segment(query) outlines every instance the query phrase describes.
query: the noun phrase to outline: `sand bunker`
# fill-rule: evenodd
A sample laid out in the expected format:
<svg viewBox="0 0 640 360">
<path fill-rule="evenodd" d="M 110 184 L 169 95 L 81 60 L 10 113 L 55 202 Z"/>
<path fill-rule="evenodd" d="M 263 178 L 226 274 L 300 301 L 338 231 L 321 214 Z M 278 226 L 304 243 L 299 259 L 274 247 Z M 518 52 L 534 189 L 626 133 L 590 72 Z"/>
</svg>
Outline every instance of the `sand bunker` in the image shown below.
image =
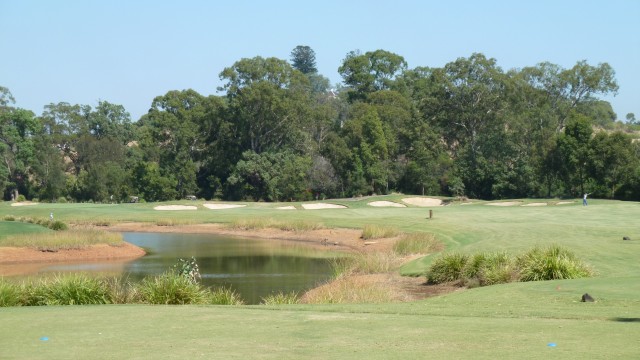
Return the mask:
<svg viewBox="0 0 640 360">
<path fill-rule="evenodd" d="M 195 206 L 174 205 L 173 205 L 165 205 L 161 206 L 158 206 L 154 207 L 154 210 L 166 211 L 167 210 L 197 210 L 197 207 Z"/>
<path fill-rule="evenodd" d="M 571 204 L 575 202 L 573 201 L 562 201 L 555 204 L 558 205 Z"/>
<path fill-rule="evenodd" d="M 280 207 L 277 207 L 277 209 L 282 210 L 296 210 L 295 206 L 284 206 Z"/>
<path fill-rule="evenodd" d="M 521 202 L 517 201 L 514 201 L 510 202 L 502 202 L 492 203 L 488 203 L 485 205 L 496 206 L 513 206 L 521 204 Z"/>
<path fill-rule="evenodd" d="M 525 204 L 521 206 L 547 206 L 547 203 L 528 203 L 530 204 Z"/>
<path fill-rule="evenodd" d="M 203 204 L 203 206 L 209 209 L 217 210 L 222 209 L 228 209 L 244 207 L 247 205 L 233 204 Z"/>
<path fill-rule="evenodd" d="M 437 206 L 441 206 L 442 204 L 442 200 L 438 199 L 430 198 L 418 197 L 415 197 L 411 198 L 403 198 L 402 201 L 408 204 L 421 207 Z"/>
<path fill-rule="evenodd" d="M 403 208 L 407 206 L 404 205 L 399 203 L 388 201 L 376 201 L 368 203 L 369 206 L 378 207 L 399 207 Z"/>
<path fill-rule="evenodd" d="M 12 203 L 11 206 L 27 206 L 36 205 L 39 203 L 33 202 L 14 202 L 16 203 Z"/>
<path fill-rule="evenodd" d="M 310 204 L 302 204 L 302 207 L 307 210 L 324 209 L 341 209 L 346 208 L 346 206 L 333 204 L 325 203 L 314 203 Z"/>
</svg>

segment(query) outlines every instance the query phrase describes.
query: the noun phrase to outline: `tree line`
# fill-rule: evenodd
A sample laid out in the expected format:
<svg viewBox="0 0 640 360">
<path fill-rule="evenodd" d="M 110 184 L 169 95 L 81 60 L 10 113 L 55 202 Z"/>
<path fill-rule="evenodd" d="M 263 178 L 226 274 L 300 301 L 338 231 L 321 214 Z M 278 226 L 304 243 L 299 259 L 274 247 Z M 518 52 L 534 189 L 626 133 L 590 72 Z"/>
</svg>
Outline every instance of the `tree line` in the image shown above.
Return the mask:
<svg viewBox="0 0 640 360">
<path fill-rule="evenodd" d="M 99 100 L 97 106 L 63 103 L 46 105 L 41 115 L 17 107 L 9 89 L 0 86 L 0 189 L 5 200 L 17 199 L 21 195 L 42 201 L 112 202 L 128 201 L 132 195 L 152 202 L 179 199 L 192 195 L 207 199 L 274 201 L 291 201 L 397 192 L 491 199 L 535 197 L 572 197 L 587 192 L 597 197 L 640 201 L 640 125 L 633 114 L 627 114 L 627 123 L 619 122 L 609 103 L 599 98 L 618 91 L 614 70 L 606 63 L 595 66 L 579 60 L 570 70 L 548 62 L 520 69 L 502 70 L 495 60 L 478 53 L 451 62 L 440 68 L 418 67 L 410 69 L 402 56 L 383 50 L 347 53 L 338 71 L 344 81 L 333 90 L 328 79 L 317 72 L 314 51 L 306 45 L 293 49 L 290 60 L 258 57 L 241 59 L 220 72 L 220 96 L 204 96 L 193 90 L 170 91 L 153 99 L 149 111 L 134 123 L 123 106 Z"/>
</svg>

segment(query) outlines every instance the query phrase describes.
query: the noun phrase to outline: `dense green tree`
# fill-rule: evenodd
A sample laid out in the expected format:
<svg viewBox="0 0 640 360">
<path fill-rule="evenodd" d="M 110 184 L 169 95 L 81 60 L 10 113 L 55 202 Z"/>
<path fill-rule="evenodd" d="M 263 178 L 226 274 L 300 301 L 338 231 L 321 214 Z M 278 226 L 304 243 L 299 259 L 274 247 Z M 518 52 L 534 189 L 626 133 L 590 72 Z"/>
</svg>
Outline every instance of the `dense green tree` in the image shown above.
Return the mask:
<svg viewBox="0 0 640 360">
<path fill-rule="evenodd" d="M 381 90 L 387 90 L 391 88 L 396 78 L 407 68 L 407 64 L 402 56 L 383 50 L 378 50 L 362 54 L 358 51 L 352 51 L 348 53 L 338 70 L 343 79 L 344 84 L 352 89 L 349 97 L 353 101 L 365 98 L 367 94 Z"/>
<path fill-rule="evenodd" d="M 304 74 L 308 74 L 317 73 L 316 62 L 316 57 L 315 53 L 311 47 L 303 45 L 299 45 L 291 51 L 291 61 L 293 68 L 298 70 Z"/>
<path fill-rule="evenodd" d="M 617 192 L 620 187 L 632 181 L 634 173 L 640 166 L 640 159 L 631 138 L 627 135 L 621 132 L 616 132 L 609 134 L 605 132 L 598 132 L 590 141 L 589 148 L 588 163 L 590 174 L 596 188 L 594 192 L 599 196 L 611 198 L 616 198 Z"/>
</svg>

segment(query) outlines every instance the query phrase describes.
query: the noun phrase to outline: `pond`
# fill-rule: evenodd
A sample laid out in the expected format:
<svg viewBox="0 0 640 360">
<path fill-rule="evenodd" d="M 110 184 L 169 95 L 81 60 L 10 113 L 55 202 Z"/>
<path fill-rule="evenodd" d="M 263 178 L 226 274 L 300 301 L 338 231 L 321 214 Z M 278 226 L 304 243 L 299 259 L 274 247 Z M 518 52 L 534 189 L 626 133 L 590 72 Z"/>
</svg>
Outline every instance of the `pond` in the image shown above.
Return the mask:
<svg viewBox="0 0 640 360">
<path fill-rule="evenodd" d="M 229 237 L 207 234 L 127 233 L 123 233 L 124 240 L 147 250 L 148 255 L 129 262 L 89 262 L 77 264 L 54 264 L 41 269 L 40 272 L 97 272 L 109 275 L 127 275 L 131 281 L 138 281 L 146 276 L 158 275 L 172 268 L 180 258 L 187 259 L 195 257 L 202 277 L 201 282 L 207 286 L 221 286 L 230 287 L 236 291 L 247 304 L 258 304 L 264 296 L 278 292 L 302 292 L 317 286 L 329 279 L 331 275 L 330 260 L 335 254 L 274 240 L 265 240 Z"/>
</svg>

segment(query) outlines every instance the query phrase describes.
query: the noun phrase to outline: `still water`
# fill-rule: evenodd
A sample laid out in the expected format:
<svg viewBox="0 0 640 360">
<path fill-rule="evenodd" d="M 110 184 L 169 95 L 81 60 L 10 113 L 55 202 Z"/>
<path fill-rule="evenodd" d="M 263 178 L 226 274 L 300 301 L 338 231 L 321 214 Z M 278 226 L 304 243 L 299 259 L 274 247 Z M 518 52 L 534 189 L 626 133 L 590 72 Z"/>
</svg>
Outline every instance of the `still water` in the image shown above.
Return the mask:
<svg viewBox="0 0 640 360">
<path fill-rule="evenodd" d="M 63 272 L 86 271 L 105 273 L 110 275 L 119 274 L 127 275 L 132 281 L 138 281 L 144 277 L 160 274 L 172 268 L 180 258 L 187 259 L 195 256 L 202 277 L 201 282 L 208 286 L 224 286 L 233 288 L 247 304 L 260 304 L 261 298 L 275 292 L 302 292 L 316 286 L 329 279 L 331 272 L 329 261 L 332 254 L 273 240 L 264 240 L 235 238 L 206 234 L 123 233 L 124 240 L 145 249 L 148 255 L 127 263 L 92 263 L 51 265 L 44 272 Z"/>
</svg>

